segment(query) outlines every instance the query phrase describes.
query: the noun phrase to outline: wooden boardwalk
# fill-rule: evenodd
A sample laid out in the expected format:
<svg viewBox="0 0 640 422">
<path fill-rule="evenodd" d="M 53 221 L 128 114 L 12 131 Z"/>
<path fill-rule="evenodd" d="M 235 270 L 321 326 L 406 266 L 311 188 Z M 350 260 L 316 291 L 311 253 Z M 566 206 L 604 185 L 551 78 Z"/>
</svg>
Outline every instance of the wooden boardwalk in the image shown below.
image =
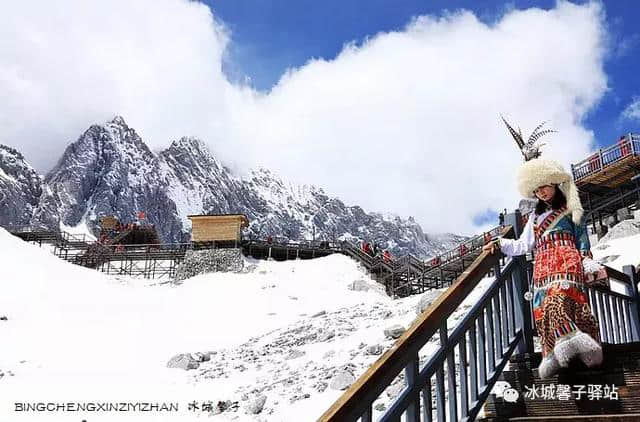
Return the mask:
<svg viewBox="0 0 640 422">
<path fill-rule="evenodd" d="M 602 187 L 615 188 L 628 181 L 631 176 L 635 175 L 640 167 L 640 135 L 634 134 L 630 134 L 617 143 L 606 148 L 600 150 L 591 156 L 571 166 L 573 176 L 577 186 L 580 187 L 587 184 L 597 185 Z"/>
<path fill-rule="evenodd" d="M 377 281 L 384 285 L 388 294 L 395 297 L 402 297 L 423 292 L 430 289 L 446 287 L 461 274 L 478 255 L 488 236 L 495 237 L 500 231 L 498 226 L 489 232 L 466 241 L 445 253 L 425 261 L 410 255 L 386 261 L 381 256 L 373 257 L 365 253 L 357 246 L 348 242 L 335 243 L 324 241 L 300 241 L 294 242 L 283 239 L 272 241 L 257 239 L 249 239 L 238 243 L 234 242 L 167 244 L 115 245 L 109 244 L 101 245 L 63 232 L 43 231 L 26 231 L 12 233 L 24 240 L 40 244 L 49 243 L 55 246 L 54 252 L 58 257 L 74 264 L 96 269 L 108 274 L 125 275 L 149 278 L 173 278 L 178 265 L 183 261 L 187 250 L 194 249 L 233 248 L 241 248 L 244 255 L 260 259 L 286 260 L 295 259 L 311 259 L 338 253 L 351 257 L 361 263 Z"/>
<path fill-rule="evenodd" d="M 640 206 L 640 183 L 632 178 L 640 173 L 640 135 L 634 134 L 629 134 L 615 144 L 600 150 L 591 156 L 571 166 L 574 179 L 580 191 L 580 196 L 585 212 L 585 222 L 592 225 L 594 232 L 598 231 L 598 224 L 603 227 L 603 220 L 611 215 L 617 218 L 618 209 L 634 209 Z"/>
</svg>

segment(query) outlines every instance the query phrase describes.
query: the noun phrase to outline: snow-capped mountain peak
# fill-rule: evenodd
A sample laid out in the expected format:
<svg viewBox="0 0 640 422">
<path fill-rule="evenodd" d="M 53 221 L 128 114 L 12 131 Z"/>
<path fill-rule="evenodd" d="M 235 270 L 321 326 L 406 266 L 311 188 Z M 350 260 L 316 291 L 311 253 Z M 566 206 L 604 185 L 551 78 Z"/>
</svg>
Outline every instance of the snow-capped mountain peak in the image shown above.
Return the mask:
<svg viewBox="0 0 640 422">
<path fill-rule="evenodd" d="M 134 221 L 139 211 L 145 211 L 147 222 L 154 224 L 164 242 L 184 241 L 190 238 L 190 222 L 187 215 L 207 213 L 212 214 L 243 213 L 251 223 L 245 235 L 264 238 L 270 236 L 297 240 L 310 239 L 335 241 L 347 239 L 372 241 L 396 255 L 412 254 L 425 257 L 444 251 L 463 238 L 452 236 L 430 240 L 412 218 L 406 219 L 387 213 L 366 212 L 357 205 L 349 206 L 339 199 L 328 195 L 321 188 L 311 185 L 301 185 L 289 180 L 284 180 L 271 169 L 257 168 L 244 178 L 235 175 L 216 158 L 205 142 L 198 138 L 186 136 L 173 141 L 168 148 L 155 155 L 120 115 L 103 124 L 90 126 L 78 139 L 67 147 L 58 163 L 46 178 L 43 193 L 34 197 L 38 205 L 27 211 L 33 213 L 31 225 L 58 229 L 60 225 L 73 226 L 85 223 L 96 232 L 100 215 L 117 215 L 123 222 Z M 25 221 L 12 215 L 11 220 Z"/>
</svg>

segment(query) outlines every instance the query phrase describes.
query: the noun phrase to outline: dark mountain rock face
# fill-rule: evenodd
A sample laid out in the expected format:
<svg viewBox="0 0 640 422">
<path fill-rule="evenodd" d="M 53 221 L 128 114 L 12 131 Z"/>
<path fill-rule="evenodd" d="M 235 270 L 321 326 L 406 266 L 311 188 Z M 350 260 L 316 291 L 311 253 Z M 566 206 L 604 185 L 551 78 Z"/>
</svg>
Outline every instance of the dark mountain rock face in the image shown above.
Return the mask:
<svg viewBox="0 0 640 422">
<path fill-rule="evenodd" d="M 75 226 L 84 222 L 96 232 L 100 215 L 116 215 L 124 222 L 134 221 L 139 210 L 146 213 L 148 223 L 154 224 L 164 242 L 188 241 L 190 237 L 190 222 L 187 215 L 207 213 L 211 214 L 242 213 L 249 218 L 250 226 L 244 236 L 263 238 L 269 236 L 298 240 L 304 239 L 374 241 L 382 248 L 388 248 L 396 255 L 412 254 L 425 257 L 442 252 L 465 238 L 453 235 L 426 236 L 419 225 L 411 218 L 406 220 L 399 217 L 366 212 L 358 206 L 347 206 L 341 200 L 327 196 L 322 189 L 283 181 L 267 169 L 254 170 L 246 179 L 235 176 L 215 158 L 203 142 L 195 138 L 183 137 L 158 154 L 152 153 L 135 131 L 119 116 L 103 125 L 93 125 L 66 149 L 62 157 L 42 183 L 33 169 L 18 165 L 8 166 L 9 159 L 0 159 L 0 169 L 12 178 L 23 182 L 9 184 L 0 172 L 0 195 L 10 199 L 9 204 L 19 198 L 31 207 L 22 206 L 3 214 L 0 224 L 30 225 L 58 229 L 61 222 L 68 226 Z M 22 155 L 11 149 L 14 162 L 23 163 Z M 4 167 L 17 167 L 11 174 Z"/>
<path fill-rule="evenodd" d="M 34 210 L 42 193 L 42 181 L 35 170 L 25 161 L 23 155 L 14 149 L 0 144 L 0 226 L 6 227 L 10 229 L 17 229 L 24 226 L 28 226 Z"/>
<path fill-rule="evenodd" d="M 75 226 L 86 220 L 89 226 L 95 228 L 101 215 L 117 215 L 123 221 L 135 221 L 138 211 L 145 211 L 149 217 L 149 222 L 163 228 L 162 233 L 166 239 L 175 239 L 180 237 L 181 227 L 174 222 L 175 206 L 168 199 L 164 187 L 160 182 L 158 160 L 133 129 L 129 128 L 121 117 L 117 117 L 104 125 L 93 125 L 75 142 L 68 146 L 61 159 L 45 179 L 48 188 L 43 195 L 32 220 L 32 225 L 54 228 L 61 222 L 69 226 Z"/>
</svg>

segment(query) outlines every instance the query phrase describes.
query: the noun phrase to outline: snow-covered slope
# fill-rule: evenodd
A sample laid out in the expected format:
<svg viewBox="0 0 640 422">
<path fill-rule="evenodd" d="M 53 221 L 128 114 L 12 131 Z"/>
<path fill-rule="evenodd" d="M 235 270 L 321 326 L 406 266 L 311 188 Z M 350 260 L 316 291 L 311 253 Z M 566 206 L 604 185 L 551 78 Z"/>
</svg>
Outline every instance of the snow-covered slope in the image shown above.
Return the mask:
<svg viewBox="0 0 640 422">
<path fill-rule="evenodd" d="M 635 225 L 632 220 L 628 220 L 617 225 L 624 225 L 616 231 L 620 232 L 624 227 L 631 228 L 635 227 L 636 231 L 630 230 L 628 231 L 633 234 L 627 236 L 611 238 L 607 239 L 604 237 L 592 247 L 592 251 L 594 258 L 600 262 L 617 270 L 621 271 L 625 265 L 629 265 L 640 266 L 640 234 L 636 234 L 640 225 L 636 220 Z"/>
<path fill-rule="evenodd" d="M 398 324 L 406 328 L 416 317 L 417 296 L 397 300 L 389 299 L 355 262 L 339 254 L 313 260 L 277 262 L 247 260 L 244 272 L 207 274 L 186 280 L 181 284 L 157 284 L 152 281 L 112 277 L 61 261 L 44 250 L 13 237 L 0 228 L 0 266 L 3 270 L 0 288 L 0 330 L 0 395 L 3 403 L 43 401 L 48 402 L 178 402 L 180 412 L 165 413 L 73 414 L 74 420 L 182 420 L 313 421 L 343 392 L 336 387 L 340 375 L 355 379 L 395 341 L 385 336 L 384 329 Z M 594 245 L 594 256 L 615 267 L 640 263 L 640 234 Z M 190 371 L 165 367 L 176 354 L 201 354 L 211 358 Z M 452 330 L 492 280 L 484 279 L 447 322 Z M 0 406 L 0 420 L 35 420 L 34 413 L 16 413 L 11 406 Z M 374 404 L 377 413 L 387 407 L 402 385 L 399 381 Z M 213 413 L 187 411 L 188 402 L 212 403 Z M 265 401 L 258 415 L 249 414 L 247 409 L 261 397 Z M 49 416 L 52 420 L 69 420 L 69 413 Z M 435 341 L 426 347 L 423 358 L 435 348 Z M 440 292 L 431 292 L 432 300 Z"/>
<path fill-rule="evenodd" d="M 396 314 L 397 304 L 376 289 L 366 293 L 348 290 L 347 286 L 355 280 L 368 279 L 349 258 L 337 255 L 311 261 L 278 263 L 272 262 L 250 262 L 251 270 L 244 273 L 204 275 L 188 280 L 182 285 L 144 285 L 142 280 L 112 278 L 94 271 L 71 265 L 36 247 L 23 242 L 0 229 L 0 249 L 7 252 L 0 255 L 0 266 L 3 270 L 0 289 L 8 294 L 0 295 L 0 316 L 7 316 L 7 321 L 0 320 L 2 351 L 0 355 L 0 395 L 5 403 L 10 397 L 22 402 L 37 399 L 75 401 L 81 400 L 180 401 L 186 406 L 187 401 L 229 397 L 229 386 L 216 383 L 194 383 L 190 375 L 181 370 L 165 368 L 169 359 L 177 353 L 235 348 L 251 339 L 296 322 L 320 310 L 332 313 L 375 304 Z M 3 406 L 0 412 L 6 412 L 9 407 Z"/>
<path fill-rule="evenodd" d="M 278 262 L 249 260 L 245 272 L 199 275 L 180 284 L 156 284 L 152 281 L 112 277 L 64 262 L 42 249 L 23 242 L 0 229 L 0 260 L 3 276 L 0 280 L 0 305 L 2 349 L 0 356 L 0 396 L 3 402 L 58 401 L 176 401 L 184 411 L 143 420 L 190 420 L 196 416 L 185 409 L 190 401 L 230 402 L 231 409 L 216 416 L 216 420 L 257 420 L 243 410 L 258 393 L 268 397 L 258 420 L 315 420 L 342 392 L 331 387 L 332 378 L 342 369 L 357 377 L 395 340 L 385 337 L 384 329 L 398 323 L 407 327 L 416 315 L 415 306 L 420 297 L 392 300 L 349 258 L 337 255 L 311 260 Z M 177 353 L 211 352 L 211 360 L 195 370 L 168 369 L 167 362 Z M 12 413 L 10 406 L 0 406 L 0 420 L 29 420 L 26 414 Z M 117 414 L 117 420 L 140 420 L 145 414 Z"/>
</svg>

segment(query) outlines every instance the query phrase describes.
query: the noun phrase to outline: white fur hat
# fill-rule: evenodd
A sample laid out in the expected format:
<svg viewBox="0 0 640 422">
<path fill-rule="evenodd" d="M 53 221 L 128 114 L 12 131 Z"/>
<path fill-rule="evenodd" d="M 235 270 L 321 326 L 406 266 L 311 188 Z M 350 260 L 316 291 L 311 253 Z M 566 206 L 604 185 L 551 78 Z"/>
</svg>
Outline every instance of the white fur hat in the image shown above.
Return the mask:
<svg viewBox="0 0 640 422">
<path fill-rule="evenodd" d="M 567 209 L 571 212 L 574 223 L 579 224 L 583 213 L 583 209 L 577 188 L 570 174 L 566 172 L 561 164 L 552 160 L 537 158 L 526 162 L 521 166 L 518 172 L 518 188 L 522 196 L 528 198 L 532 197 L 535 198 L 534 190 L 539 187 L 545 185 L 558 185 L 565 196 L 567 200 Z"/>
</svg>

